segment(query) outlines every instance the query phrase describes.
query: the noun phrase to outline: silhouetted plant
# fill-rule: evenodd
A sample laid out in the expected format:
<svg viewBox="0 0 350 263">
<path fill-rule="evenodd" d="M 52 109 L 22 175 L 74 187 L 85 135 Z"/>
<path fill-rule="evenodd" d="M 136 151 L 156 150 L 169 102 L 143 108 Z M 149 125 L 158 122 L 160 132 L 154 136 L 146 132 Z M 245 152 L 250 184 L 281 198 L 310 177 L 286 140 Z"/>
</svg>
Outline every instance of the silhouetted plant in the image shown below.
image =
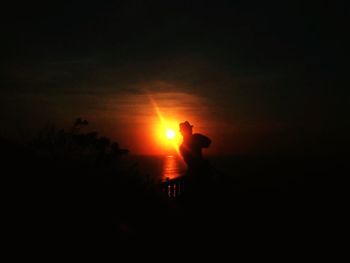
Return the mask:
<svg viewBox="0 0 350 263">
<path fill-rule="evenodd" d="M 48 125 L 43 129 L 39 133 L 33 141 L 32 145 L 34 150 L 41 154 L 49 156 L 53 158 L 60 157 L 64 159 L 80 159 L 84 158 L 86 160 L 104 162 L 110 161 L 114 158 L 115 159 L 127 154 L 129 152 L 125 149 L 120 149 L 118 143 L 112 141 L 108 138 L 103 136 L 99 136 L 97 132 L 87 132 L 83 133 L 78 127 L 88 125 L 88 121 L 77 118 L 73 125 L 71 131 L 59 130 L 53 125 Z"/>
</svg>

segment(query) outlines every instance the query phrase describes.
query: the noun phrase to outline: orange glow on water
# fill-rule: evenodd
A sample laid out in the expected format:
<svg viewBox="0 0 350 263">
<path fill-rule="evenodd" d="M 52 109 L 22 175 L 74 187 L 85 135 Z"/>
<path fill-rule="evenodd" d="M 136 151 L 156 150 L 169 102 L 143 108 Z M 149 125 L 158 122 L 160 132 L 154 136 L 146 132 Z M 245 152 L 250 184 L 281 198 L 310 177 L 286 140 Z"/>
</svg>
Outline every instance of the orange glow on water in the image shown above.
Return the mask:
<svg viewBox="0 0 350 263">
<path fill-rule="evenodd" d="M 169 155 L 165 157 L 164 162 L 162 174 L 162 180 L 165 181 L 168 179 L 174 179 L 180 176 L 185 172 L 186 168 L 185 164 L 182 161 L 182 159 L 177 157 L 173 155 Z"/>
</svg>

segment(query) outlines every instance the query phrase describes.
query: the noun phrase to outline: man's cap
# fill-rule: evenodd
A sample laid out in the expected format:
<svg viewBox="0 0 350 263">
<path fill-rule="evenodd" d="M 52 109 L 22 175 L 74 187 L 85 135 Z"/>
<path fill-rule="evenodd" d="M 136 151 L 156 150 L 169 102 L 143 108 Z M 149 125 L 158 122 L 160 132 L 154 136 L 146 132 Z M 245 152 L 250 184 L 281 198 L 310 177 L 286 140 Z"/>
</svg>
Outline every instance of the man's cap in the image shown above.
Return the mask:
<svg viewBox="0 0 350 263">
<path fill-rule="evenodd" d="M 192 125 L 187 121 L 186 121 L 184 122 L 183 122 L 179 124 L 180 130 L 191 128 L 194 126 Z"/>
</svg>

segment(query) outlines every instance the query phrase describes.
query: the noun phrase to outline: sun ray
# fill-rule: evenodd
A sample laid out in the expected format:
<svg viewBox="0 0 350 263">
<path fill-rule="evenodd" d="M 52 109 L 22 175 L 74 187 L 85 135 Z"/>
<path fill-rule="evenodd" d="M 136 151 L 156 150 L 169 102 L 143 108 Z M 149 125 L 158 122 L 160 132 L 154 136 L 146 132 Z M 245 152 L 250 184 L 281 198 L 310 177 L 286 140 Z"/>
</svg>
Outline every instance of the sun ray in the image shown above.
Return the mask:
<svg viewBox="0 0 350 263">
<path fill-rule="evenodd" d="M 180 151 L 179 152 L 179 147 L 176 143 L 176 139 L 175 141 L 174 139 L 176 135 L 173 129 L 171 129 L 167 126 L 169 126 L 162 113 L 156 102 L 152 96 L 150 95 L 152 94 L 147 93 L 147 95 L 152 106 L 157 115 L 158 118 L 162 126 L 162 130 L 163 128 L 166 132 L 167 133 L 169 131 L 172 131 L 171 134 L 172 139 L 169 138 L 169 140 L 173 148 L 179 157 L 181 157 Z M 166 135 L 167 137 L 168 135 L 166 134 Z M 179 158 L 181 159 L 183 158 Z"/>
</svg>

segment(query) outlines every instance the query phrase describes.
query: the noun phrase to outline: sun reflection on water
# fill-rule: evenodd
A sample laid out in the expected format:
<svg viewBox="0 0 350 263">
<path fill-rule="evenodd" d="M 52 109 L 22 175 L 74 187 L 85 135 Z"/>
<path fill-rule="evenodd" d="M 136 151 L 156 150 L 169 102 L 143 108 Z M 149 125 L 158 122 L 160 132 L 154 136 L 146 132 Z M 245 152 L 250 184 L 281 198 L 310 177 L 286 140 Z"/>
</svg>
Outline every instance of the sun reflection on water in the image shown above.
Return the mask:
<svg viewBox="0 0 350 263">
<path fill-rule="evenodd" d="M 184 163 L 183 162 L 178 156 L 174 155 L 167 155 L 165 158 L 162 173 L 162 180 L 164 181 L 168 179 L 170 180 L 178 177 L 184 174 L 186 168 Z"/>
</svg>

